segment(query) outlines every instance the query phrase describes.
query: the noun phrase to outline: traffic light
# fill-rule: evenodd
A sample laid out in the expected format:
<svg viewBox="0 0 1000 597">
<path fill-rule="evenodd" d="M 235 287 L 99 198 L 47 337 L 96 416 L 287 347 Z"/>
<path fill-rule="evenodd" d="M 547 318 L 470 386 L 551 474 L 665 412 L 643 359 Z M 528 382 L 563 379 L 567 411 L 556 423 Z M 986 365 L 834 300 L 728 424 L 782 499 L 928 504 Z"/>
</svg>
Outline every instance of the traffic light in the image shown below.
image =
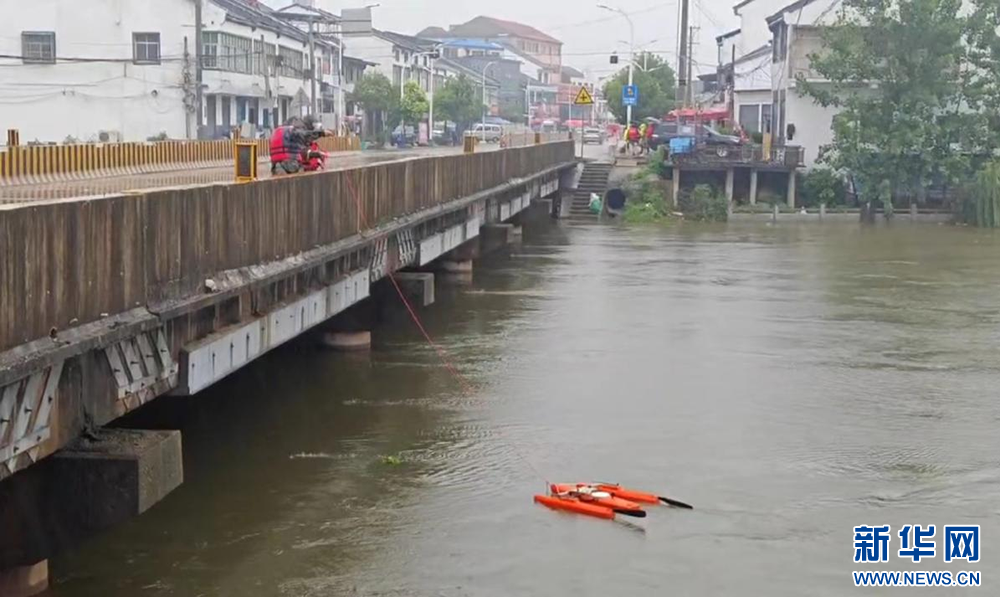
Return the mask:
<svg viewBox="0 0 1000 597">
<path fill-rule="evenodd" d="M 618 56 L 615 52 L 610 57 L 610 63 L 613 64 L 618 64 Z"/>
</svg>

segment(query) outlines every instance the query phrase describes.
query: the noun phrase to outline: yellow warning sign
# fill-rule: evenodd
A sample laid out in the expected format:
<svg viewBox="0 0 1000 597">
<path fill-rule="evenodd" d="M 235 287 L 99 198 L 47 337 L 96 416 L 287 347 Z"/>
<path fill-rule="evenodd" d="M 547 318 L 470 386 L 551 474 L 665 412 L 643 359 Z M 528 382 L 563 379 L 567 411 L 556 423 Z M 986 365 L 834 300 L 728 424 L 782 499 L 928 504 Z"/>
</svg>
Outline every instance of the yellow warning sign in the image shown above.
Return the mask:
<svg viewBox="0 0 1000 597">
<path fill-rule="evenodd" d="M 592 96 L 586 87 L 581 87 L 573 103 L 576 105 L 592 105 L 595 103 Z"/>
</svg>

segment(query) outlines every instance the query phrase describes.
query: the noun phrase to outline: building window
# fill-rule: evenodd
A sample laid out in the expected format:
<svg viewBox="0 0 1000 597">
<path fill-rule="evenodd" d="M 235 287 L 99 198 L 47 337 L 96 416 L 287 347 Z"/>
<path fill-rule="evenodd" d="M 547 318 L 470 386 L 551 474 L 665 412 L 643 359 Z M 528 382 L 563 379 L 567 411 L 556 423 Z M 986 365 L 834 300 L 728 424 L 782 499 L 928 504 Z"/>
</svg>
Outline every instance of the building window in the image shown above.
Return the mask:
<svg viewBox="0 0 1000 597">
<path fill-rule="evenodd" d="M 138 64 L 159 64 L 161 59 L 160 44 L 160 33 L 144 32 L 146 33 L 133 33 L 133 61 Z"/>
<path fill-rule="evenodd" d="M 22 59 L 24 63 L 53 64 L 56 62 L 56 55 L 55 32 L 22 32 Z"/>
<path fill-rule="evenodd" d="M 761 132 L 760 127 L 760 116 L 761 104 L 749 104 L 740 106 L 739 111 L 739 123 L 742 129 L 748 133 Z"/>
<path fill-rule="evenodd" d="M 218 45 L 219 33 L 215 32 L 203 32 L 202 37 L 202 64 L 204 69 L 214 69 L 218 68 Z"/>
<path fill-rule="evenodd" d="M 279 74 L 282 76 L 302 78 L 304 75 L 304 56 L 302 52 L 289 48 L 283 46 L 279 46 L 278 54 L 280 63 Z"/>
</svg>

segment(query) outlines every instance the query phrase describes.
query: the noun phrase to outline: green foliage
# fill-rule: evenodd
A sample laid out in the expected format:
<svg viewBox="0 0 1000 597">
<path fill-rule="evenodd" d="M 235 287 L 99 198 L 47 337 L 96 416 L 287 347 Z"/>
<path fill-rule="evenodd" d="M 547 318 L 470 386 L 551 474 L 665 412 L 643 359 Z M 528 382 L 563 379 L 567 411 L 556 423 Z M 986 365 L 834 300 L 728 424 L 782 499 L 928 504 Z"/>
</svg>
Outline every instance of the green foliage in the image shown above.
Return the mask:
<svg viewBox="0 0 1000 597">
<path fill-rule="evenodd" d="M 983 168 L 977 175 L 972 192 L 973 197 L 971 214 L 966 214 L 966 221 L 985 228 L 1000 228 L 1000 160 L 994 160 Z"/>
<path fill-rule="evenodd" d="M 833 170 L 826 168 L 815 168 L 802 176 L 802 184 L 798 188 L 800 189 L 799 202 L 804 207 L 816 207 L 824 203 L 828 206 L 844 203 L 846 195 L 846 186 L 842 177 Z"/>
<path fill-rule="evenodd" d="M 390 114 L 397 111 L 399 104 L 399 94 L 398 90 L 385 75 L 375 72 L 371 72 L 363 75 L 361 79 L 356 83 L 354 92 L 350 94 L 349 101 L 361 105 L 365 112 L 367 117 L 371 118 L 372 130 L 368 132 L 379 145 L 383 145 L 389 137 L 385 132 L 385 122 Z"/>
<path fill-rule="evenodd" d="M 448 120 L 456 123 L 460 132 L 469 128 L 471 123 L 477 120 L 482 115 L 482 97 L 479 89 L 472 80 L 464 75 L 460 75 L 459 77 L 447 80 L 443 86 L 435 92 L 435 113 L 443 116 Z"/>
<path fill-rule="evenodd" d="M 633 83 L 639 87 L 639 104 L 633 108 L 633 120 L 639 121 L 647 117 L 663 118 L 675 106 L 676 78 L 673 69 L 655 54 L 641 54 L 636 56 L 634 62 Z M 622 90 L 628 83 L 628 65 L 605 83 L 603 90 L 608 106 L 620 123 L 625 123 L 627 112 L 626 107 L 622 105 Z M 646 71 L 641 70 L 645 59 Z"/>
<path fill-rule="evenodd" d="M 662 179 L 666 178 L 670 170 L 666 163 L 666 153 L 665 148 L 661 146 L 654 152 L 649 155 L 647 164 L 645 170 L 652 175 Z"/>
<path fill-rule="evenodd" d="M 728 200 L 709 185 L 697 185 L 692 191 L 681 194 L 679 203 L 681 210 L 684 214 L 685 219 L 695 221 L 704 221 L 723 222 L 728 220 Z"/>
<path fill-rule="evenodd" d="M 624 222 L 630 224 L 648 224 L 662 222 L 673 218 L 672 213 L 667 207 L 665 193 L 658 176 L 648 170 L 634 175 L 627 180 L 622 188 L 626 196 L 626 207 L 622 217 Z"/>
<path fill-rule="evenodd" d="M 376 72 L 370 72 L 364 74 L 360 80 L 356 83 L 354 92 L 350 94 L 349 101 L 359 104 L 368 112 L 386 112 L 395 110 L 399 103 L 399 93 L 386 76 Z"/>
<path fill-rule="evenodd" d="M 975 62 L 965 42 L 974 37 L 989 46 L 999 24 L 995 1 L 975 0 L 983 18 L 993 19 L 984 26 L 974 26 L 961 13 L 962 0 L 845 0 L 836 23 L 824 29 L 824 51 L 810 56 L 813 75 L 798 75 L 798 88 L 823 106 L 834 106 L 840 110 L 833 122 L 834 142 L 823 150 L 822 160 L 835 169 L 853 172 L 867 196 L 862 201 L 880 201 L 890 210 L 892 191 L 924 189 L 937 171 L 954 184 L 969 172 L 969 153 L 984 146 L 983 112 L 964 108 L 986 105 L 970 103 L 971 79 L 996 82 L 998 78 L 979 71 L 971 75 Z M 986 102 L 985 93 L 976 93 L 981 102 Z"/>
<path fill-rule="evenodd" d="M 399 466 L 403 464 L 404 460 L 400 455 L 382 455 L 379 457 L 381 464 L 388 466 Z"/>
<path fill-rule="evenodd" d="M 980 116 L 978 129 L 981 154 L 993 154 L 1000 146 L 1000 4 L 995 0 L 971 0 L 972 14 L 968 17 L 966 33 L 966 48 L 969 60 L 973 68 L 968 68 L 963 71 L 964 92 L 969 108 Z"/>
<path fill-rule="evenodd" d="M 750 134 L 752 142 L 759 145 L 763 143 L 763 138 L 764 136 L 762 132 L 754 132 Z"/>
<path fill-rule="evenodd" d="M 404 86 L 403 97 L 399 107 L 399 115 L 405 123 L 413 124 L 419 121 L 428 113 L 429 107 L 429 103 L 425 93 L 418 83 L 414 81 L 408 81 Z"/>
</svg>

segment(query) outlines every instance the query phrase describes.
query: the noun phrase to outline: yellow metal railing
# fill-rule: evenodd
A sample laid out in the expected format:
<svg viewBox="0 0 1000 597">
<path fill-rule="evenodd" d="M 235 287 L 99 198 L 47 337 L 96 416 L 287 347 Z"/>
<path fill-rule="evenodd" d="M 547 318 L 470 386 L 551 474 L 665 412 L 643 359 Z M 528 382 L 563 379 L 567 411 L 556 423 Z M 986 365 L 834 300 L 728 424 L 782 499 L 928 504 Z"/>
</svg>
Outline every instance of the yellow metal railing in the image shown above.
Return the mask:
<svg viewBox="0 0 1000 597">
<path fill-rule="evenodd" d="M 198 167 L 232 164 L 235 144 L 232 140 L 214 140 L 210 141 L 172 141 L 61 145 L 11 145 L 0 149 L 0 184 L 14 184 L 48 182 L 110 175 L 137 174 L 170 170 L 185 166 Z M 357 137 L 332 137 L 321 139 L 320 144 L 326 152 L 347 151 L 360 149 L 360 143 Z M 265 139 L 254 140 L 258 147 L 258 155 L 263 159 L 269 155 L 269 142 Z"/>
</svg>

